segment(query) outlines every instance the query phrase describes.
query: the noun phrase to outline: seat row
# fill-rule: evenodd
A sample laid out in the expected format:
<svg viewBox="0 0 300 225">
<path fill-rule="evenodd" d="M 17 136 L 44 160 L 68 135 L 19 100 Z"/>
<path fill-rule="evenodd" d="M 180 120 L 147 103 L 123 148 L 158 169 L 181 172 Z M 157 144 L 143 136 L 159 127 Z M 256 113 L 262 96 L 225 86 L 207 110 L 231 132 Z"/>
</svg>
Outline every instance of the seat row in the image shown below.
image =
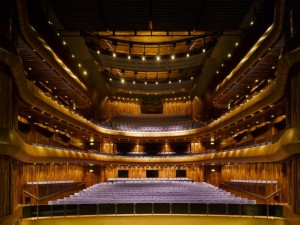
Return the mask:
<svg viewBox="0 0 300 225">
<path fill-rule="evenodd" d="M 55 201 L 51 201 L 48 203 L 52 205 L 59 204 L 88 204 L 111 203 L 214 203 L 237 204 L 255 204 L 255 201 L 235 196 L 235 195 L 207 183 L 203 182 L 192 182 L 188 178 L 170 179 L 138 179 L 134 180 L 118 178 L 113 183 L 112 181 L 116 179 L 111 179 L 110 182 L 96 184 L 64 199 L 59 199 Z"/>
</svg>

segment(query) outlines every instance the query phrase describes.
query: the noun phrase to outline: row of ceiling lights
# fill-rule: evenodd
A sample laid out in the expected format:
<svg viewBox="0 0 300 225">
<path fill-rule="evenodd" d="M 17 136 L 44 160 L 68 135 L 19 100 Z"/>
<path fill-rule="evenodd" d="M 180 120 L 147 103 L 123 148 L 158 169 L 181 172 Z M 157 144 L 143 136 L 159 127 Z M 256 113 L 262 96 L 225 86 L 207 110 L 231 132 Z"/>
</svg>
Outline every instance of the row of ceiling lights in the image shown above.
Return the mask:
<svg viewBox="0 0 300 225">
<path fill-rule="evenodd" d="M 123 85 L 126 81 L 125 78 L 121 78 L 120 81 Z M 181 83 L 183 81 L 180 79 L 179 78 L 178 83 Z M 148 81 L 144 81 L 144 84 L 147 85 L 148 83 Z M 195 78 L 193 76 L 189 78 L 192 80 Z M 173 82 L 170 80 L 167 82 L 170 84 Z M 132 81 L 132 84 L 136 84 L 136 81 Z M 157 85 L 160 83 L 157 81 L 154 83 Z M 111 78 L 108 80 L 113 81 L 113 78 Z"/>
</svg>

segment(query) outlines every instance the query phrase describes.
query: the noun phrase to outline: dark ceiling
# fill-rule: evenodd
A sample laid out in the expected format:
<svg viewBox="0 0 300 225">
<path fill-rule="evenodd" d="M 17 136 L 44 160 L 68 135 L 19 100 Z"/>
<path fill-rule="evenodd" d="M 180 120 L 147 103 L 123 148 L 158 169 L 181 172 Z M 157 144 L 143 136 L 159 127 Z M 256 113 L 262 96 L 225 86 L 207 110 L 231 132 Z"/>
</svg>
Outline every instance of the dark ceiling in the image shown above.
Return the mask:
<svg viewBox="0 0 300 225">
<path fill-rule="evenodd" d="M 59 19 L 64 29 L 70 31 L 74 31 L 83 30 L 88 31 L 117 30 L 121 31 L 128 30 L 164 30 L 180 31 L 195 30 L 209 31 L 224 30 L 234 30 L 239 29 L 242 22 L 248 12 L 253 1 L 249 0 L 187 0 L 183 1 L 175 0 L 92 0 L 85 1 L 79 0 L 49 0 L 50 5 Z"/>
</svg>

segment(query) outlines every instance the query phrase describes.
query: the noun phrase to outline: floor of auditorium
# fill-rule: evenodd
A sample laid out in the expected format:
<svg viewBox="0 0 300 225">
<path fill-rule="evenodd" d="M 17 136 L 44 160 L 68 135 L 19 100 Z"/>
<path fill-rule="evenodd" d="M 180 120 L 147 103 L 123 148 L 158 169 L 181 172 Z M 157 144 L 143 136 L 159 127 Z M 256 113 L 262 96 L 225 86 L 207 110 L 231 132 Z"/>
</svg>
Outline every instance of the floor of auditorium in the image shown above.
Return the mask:
<svg viewBox="0 0 300 225">
<path fill-rule="evenodd" d="M 152 216 L 152 215 L 127 216 L 117 216 L 85 217 L 50 218 L 36 219 L 29 219 L 23 220 L 21 225 L 62 225 L 60 224 L 69 225 L 84 225 L 88 224 L 97 225 L 136 225 L 140 224 L 145 225 L 287 225 L 289 224 L 286 220 L 278 218 L 240 217 L 209 216 L 192 216 L 194 215 L 184 216 L 158 215 Z"/>
</svg>

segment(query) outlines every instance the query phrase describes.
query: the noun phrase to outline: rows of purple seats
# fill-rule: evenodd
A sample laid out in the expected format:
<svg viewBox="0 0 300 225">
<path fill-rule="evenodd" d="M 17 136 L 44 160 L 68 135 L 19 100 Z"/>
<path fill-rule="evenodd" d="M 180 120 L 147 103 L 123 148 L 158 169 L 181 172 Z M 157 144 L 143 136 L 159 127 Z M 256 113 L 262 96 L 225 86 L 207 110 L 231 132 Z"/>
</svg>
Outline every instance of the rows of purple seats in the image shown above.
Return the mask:
<svg viewBox="0 0 300 225">
<path fill-rule="evenodd" d="M 110 129 L 117 130 L 129 131 L 150 132 L 161 132 L 178 131 L 191 129 L 203 126 L 201 122 L 194 121 L 190 116 L 182 115 L 141 115 L 137 116 L 133 115 L 129 116 L 125 115 L 119 115 L 108 121 L 100 123 L 100 126 Z"/>
<path fill-rule="evenodd" d="M 159 181 L 158 179 L 148 180 L 137 180 L 137 179 L 130 182 L 115 182 L 99 183 L 68 197 L 54 201 L 49 201 L 49 205 L 62 204 L 88 204 L 111 203 L 207 203 L 242 204 L 256 204 L 255 200 L 250 200 L 236 196 L 221 189 L 204 182 L 183 182 L 175 180 L 169 180 Z"/>
</svg>

